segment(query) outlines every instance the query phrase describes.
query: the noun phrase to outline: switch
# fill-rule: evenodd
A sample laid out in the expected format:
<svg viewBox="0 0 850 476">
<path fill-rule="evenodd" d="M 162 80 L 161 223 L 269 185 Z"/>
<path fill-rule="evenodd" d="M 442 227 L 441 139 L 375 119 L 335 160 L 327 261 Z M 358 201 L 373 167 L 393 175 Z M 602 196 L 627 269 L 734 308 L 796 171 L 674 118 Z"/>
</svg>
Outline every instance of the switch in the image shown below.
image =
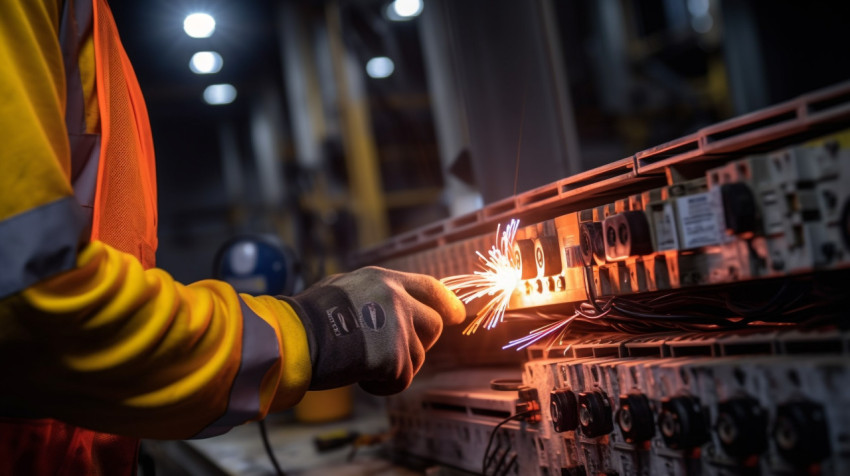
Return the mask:
<svg viewBox="0 0 850 476">
<path fill-rule="evenodd" d="M 550 411 L 553 427 L 555 432 L 574 431 L 578 426 L 578 402 L 575 393 L 568 389 L 562 389 L 554 391 L 550 395 Z"/>
<path fill-rule="evenodd" d="M 553 276 L 561 273 L 563 267 L 561 258 L 559 242 L 557 236 L 541 236 L 535 242 L 535 262 L 538 275 L 545 276 Z"/>
<path fill-rule="evenodd" d="M 604 243 L 602 223 L 599 222 L 581 223 L 580 245 L 581 253 L 585 265 L 588 266 L 605 264 L 605 247 Z"/>
<path fill-rule="evenodd" d="M 533 240 L 527 239 L 517 239 L 514 246 L 514 258 L 516 262 L 521 264 L 521 279 L 531 279 L 537 277 L 537 266 L 535 260 L 535 245 Z"/>
<path fill-rule="evenodd" d="M 638 444 L 651 439 L 655 432 L 655 428 L 652 411 L 647 397 L 643 393 L 634 392 L 627 395 L 620 396 L 620 408 L 617 414 L 617 422 L 620 429 L 626 442 L 632 444 Z"/>
<path fill-rule="evenodd" d="M 582 433 L 586 436 L 592 438 L 604 435 L 610 433 L 613 429 L 612 412 L 610 403 L 606 395 L 600 390 L 596 390 L 591 392 L 583 392 L 579 394 L 578 402 L 579 404 L 579 423 Z"/>
<path fill-rule="evenodd" d="M 726 234 L 735 235 L 750 232 L 754 232 L 757 230 L 758 218 L 757 208 L 754 194 L 748 185 L 744 183 L 730 183 L 721 186 L 720 191 L 722 199 L 725 223 L 726 225 Z"/>
<path fill-rule="evenodd" d="M 607 261 L 617 261 L 624 260 L 629 257 L 648 254 L 654 251 L 648 219 L 643 211 L 628 211 L 607 217 L 603 222 L 605 256 Z"/>
<path fill-rule="evenodd" d="M 821 405 L 810 401 L 801 401 L 780 405 L 777 409 L 775 424 L 773 431 L 773 438 L 777 448 L 784 459 L 797 466 L 805 466 L 817 463 L 828 457 L 830 453 L 829 436 L 825 412 Z"/>
<path fill-rule="evenodd" d="M 690 449 L 701 445 L 710 439 L 702 408 L 698 399 L 688 396 L 678 396 L 663 400 L 661 404 L 661 410 L 658 417 L 658 426 L 666 445 L 673 449 Z"/>
<path fill-rule="evenodd" d="M 730 455 L 738 459 L 744 459 L 762 453 L 767 447 L 767 414 L 754 398 L 743 397 L 725 401 L 718 405 L 718 413 L 715 430 L 723 449 Z"/>
</svg>

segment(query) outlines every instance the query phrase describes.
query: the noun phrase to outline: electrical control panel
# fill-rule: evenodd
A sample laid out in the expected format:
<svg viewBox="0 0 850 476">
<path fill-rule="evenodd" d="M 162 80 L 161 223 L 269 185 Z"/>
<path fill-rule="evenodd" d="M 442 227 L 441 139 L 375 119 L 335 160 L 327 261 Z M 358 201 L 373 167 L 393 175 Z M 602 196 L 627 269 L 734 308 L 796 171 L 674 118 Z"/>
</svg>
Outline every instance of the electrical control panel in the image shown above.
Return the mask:
<svg viewBox="0 0 850 476">
<path fill-rule="evenodd" d="M 591 208 L 572 212 L 518 228 L 514 250 L 521 267 L 521 282 L 512 295 L 509 310 L 585 301 L 589 290 L 595 296 L 625 295 L 786 276 L 850 266 L 850 131 L 843 131 L 797 145 L 729 161 L 721 165 L 707 168 L 698 178 L 682 179 Z M 486 236 L 453 243 L 381 264 L 391 267 L 443 277 L 476 269 L 476 251 L 488 249 L 496 240 Z M 587 290 L 585 273 L 592 273 L 592 289 Z"/>
<path fill-rule="evenodd" d="M 429 363 L 412 388 L 389 400 L 395 451 L 475 473 L 536 475 L 850 475 L 850 338 L 847 334 L 850 266 L 850 82 L 718 124 L 619 161 L 486 206 L 482 210 L 406 233 L 355 256 L 354 264 L 372 264 L 444 278 L 472 273 L 481 267 L 477 254 L 499 245 L 498 226 L 521 220 L 509 252 L 519 272 L 507 306 L 508 321 L 538 322 L 537 338 L 498 343 L 471 337 L 467 344 L 437 351 L 452 354 L 450 369 Z M 472 358 L 481 342 L 524 357 L 515 366 L 491 365 Z M 471 301 L 467 308 L 470 317 L 480 311 L 482 303 Z"/>
</svg>

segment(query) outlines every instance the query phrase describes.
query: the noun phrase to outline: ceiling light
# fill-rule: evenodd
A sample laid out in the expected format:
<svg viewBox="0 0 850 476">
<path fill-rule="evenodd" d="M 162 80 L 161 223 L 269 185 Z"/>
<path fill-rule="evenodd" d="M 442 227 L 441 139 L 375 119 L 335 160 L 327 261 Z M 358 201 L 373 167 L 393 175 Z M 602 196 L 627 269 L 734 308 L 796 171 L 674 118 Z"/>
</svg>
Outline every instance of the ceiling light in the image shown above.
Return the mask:
<svg viewBox="0 0 850 476">
<path fill-rule="evenodd" d="M 423 4 L 422 0 L 394 0 L 389 6 L 387 10 L 388 16 L 391 20 L 400 21 L 408 20 L 421 14 L 423 8 Z"/>
<path fill-rule="evenodd" d="M 211 15 L 204 13 L 193 13 L 186 17 L 183 24 L 184 30 L 190 37 L 197 38 L 206 38 L 211 36 L 215 29 L 215 20 Z"/>
<path fill-rule="evenodd" d="M 368 75 L 373 78 L 385 78 L 391 75 L 394 70 L 394 63 L 389 57 L 374 57 L 367 62 L 366 69 Z"/>
<path fill-rule="evenodd" d="M 231 103 L 236 99 L 237 92 L 234 86 L 230 84 L 222 83 L 224 84 L 214 84 L 209 86 L 204 90 L 203 97 L 206 102 L 211 105 L 222 105 Z"/>
<path fill-rule="evenodd" d="M 219 72 L 222 68 L 223 62 L 221 55 L 213 51 L 201 51 L 195 53 L 190 60 L 189 66 L 191 71 L 197 74 L 211 74 Z"/>
</svg>

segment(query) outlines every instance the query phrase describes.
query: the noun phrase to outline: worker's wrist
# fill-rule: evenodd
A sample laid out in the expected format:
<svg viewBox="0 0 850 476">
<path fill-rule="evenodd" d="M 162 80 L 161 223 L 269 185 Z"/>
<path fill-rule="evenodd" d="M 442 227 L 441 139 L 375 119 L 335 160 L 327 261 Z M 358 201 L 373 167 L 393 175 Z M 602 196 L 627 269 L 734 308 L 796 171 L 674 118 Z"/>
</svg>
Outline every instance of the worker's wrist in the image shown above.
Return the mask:
<svg viewBox="0 0 850 476">
<path fill-rule="evenodd" d="M 276 296 L 276 298 L 284 302 L 290 307 L 301 322 L 304 329 L 307 341 L 311 364 L 312 368 L 315 369 L 315 364 L 317 359 L 316 355 L 318 350 L 314 334 L 312 320 L 308 317 L 307 312 L 298 300 L 290 296 Z"/>
<path fill-rule="evenodd" d="M 322 390 L 355 383 L 365 376 L 366 367 L 366 343 L 359 324 L 357 315 L 347 294 L 342 290 L 334 286 L 322 286 L 317 289 L 313 288 L 293 297 L 280 297 L 283 301 L 290 305 L 301 320 L 307 336 L 312 366 L 311 390 Z"/>
</svg>

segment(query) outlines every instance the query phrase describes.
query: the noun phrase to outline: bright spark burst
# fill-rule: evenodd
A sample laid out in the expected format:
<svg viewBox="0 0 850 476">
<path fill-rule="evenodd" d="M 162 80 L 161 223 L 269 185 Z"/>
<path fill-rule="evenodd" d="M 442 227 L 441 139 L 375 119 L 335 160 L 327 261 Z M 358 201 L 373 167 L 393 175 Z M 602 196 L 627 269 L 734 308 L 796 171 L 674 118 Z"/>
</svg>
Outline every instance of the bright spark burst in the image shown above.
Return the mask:
<svg viewBox="0 0 850 476">
<path fill-rule="evenodd" d="M 504 316 L 511 296 L 521 280 L 521 264 L 514 255 L 513 248 L 520 220 L 512 219 L 500 234 L 500 225 L 496 230 L 497 244 L 492 246 L 486 257 L 480 252 L 476 251 L 481 269 L 473 274 L 457 275 L 441 279 L 443 283 L 451 290 L 456 293 L 463 302 L 467 304 L 479 298 L 489 298 L 489 300 L 477 314 L 475 318 L 463 332 L 467 335 L 472 334 L 483 324 L 485 328 L 491 329 L 504 320 Z"/>
</svg>

